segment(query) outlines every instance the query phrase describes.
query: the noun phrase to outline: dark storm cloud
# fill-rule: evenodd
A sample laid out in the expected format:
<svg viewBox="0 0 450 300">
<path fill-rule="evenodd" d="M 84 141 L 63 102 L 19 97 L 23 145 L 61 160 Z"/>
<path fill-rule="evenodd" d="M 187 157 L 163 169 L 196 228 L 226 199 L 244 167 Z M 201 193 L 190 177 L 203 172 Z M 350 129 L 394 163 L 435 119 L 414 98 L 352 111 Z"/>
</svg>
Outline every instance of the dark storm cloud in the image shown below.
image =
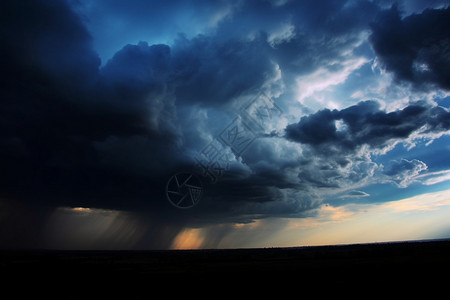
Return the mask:
<svg viewBox="0 0 450 300">
<path fill-rule="evenodd" d="M 174 112 L 173 102 L 164 89 L 166 63 L 164 58 L 170 54 L 167 46 L 147 46 L 143 44 L 126 47 L 99 72 L 99 58 L 93 50 L 91 37 L 75 14 L 61 1 L 23 1 L 2 3 L 1 38 L 5 42 L 1 54 L 4 77 L 1 88 L 1 158 L 2 171 L 1 178 L 2 196 L 39 201 L 44 205 L 51 203 L 57 204 L 115 207 L 134 207 L 151 203 L 159 206 L 160 201 L 143 201 L 135 199 L 152 199 L 164 184 L 164 180 L 153 179 L 165 175 L 164 170 L 157 174 L 148 171 L 164 166 L 168 173 L 176 158 L 170 156 L 172 145 L 177 139 L 176 129 L 173 124 Z"/>
<path fill-rule="evenodd" d="M 369 29 L 369 23 L 379 10 L 375 4 L 369 1 L 288 1 L 278 6 L 268 1 L 259 1 L 243 1 L 239 7 L 234 13 L 231 19 L 225 20 L 217 30 L 220 35 L 227 37 L 231 36 L 236 37 L 236 28 L 240 29 L 239 34 L 244 38 L 249 39 L 256 37 L 265 39 L 270 47 L 262 47 L 259 51 L 267 51 L 270 59 L 278 64 L 283 73 L 283 80 L 290 84 L 297 76 L 313 72 L 319 68 L 329 68 L 336 71 L 343 67 L 338 61 L 345 61 L 345 53 L 352 52 L 355 46 L 361 39 L 361 33 Z"/>
<path fill-rule="evenodd" d="M 145 42 L 125 46 L 100 68 L 100 61 L 92 46 L 92 39 L 77 16 L 63 2 L 41 1 L 26 1 L 19 3 L 3 4 L 2 37 L 7 42 L 2 51 L 3 71 L 10 76 L 2 85 L 1 124 L 4 129 L 1 134 L 0 149 L 2 170 L 1 179 L 2 197 L 37 202 L 44 206 L 78 206 L 151 211 L 172 210 L 164 194 L 164 187 L 171 175 L 181 170 L 193 170 L 194 161 L 186 156 L 179 148 L 209 129 L 184 120 L 190 112 L 190 105 L 200 104 L 206 107 L 222 106 L 240 94 L 254 90 L 276 74 L 265 50 L 268 46 L 264 40 L 258 39 L 248 42 L 240 40 L 223 40 L 213 37 L 199 36 L 189 40 L 181 35 L 172 47 L 165 45 L 149 45 Z M 250 187 L 234 202 L 224 202 L 227 208 L 246 199 L 250 201 L 268 201 L 278 192 L 272 189 L 266 196 L 267 188 L 252 178 L 243 183 L 232 182 L 241 192 Z M 218 189 L 210 198 L 234 196 Z M 222 207 L 211 205 L 207 208 L 217 212 Z"/>
<path fill-rule="evenodd" d="M 127 45 L 115 54 L 113 58 L 102 68 L 102 72 L 105 79 L 112 84 L 129 85 L 128 90 L 151 89 L 166 82 L 169 69 L 170 55 L 170 48 L 166 45 L 154 45 L 150 46 L 145 42 L 141 42 L 137 45 Z"/>
<path fill-rule="evenodd" d="M 276 76 L 274 64 L 270 61 L 268 49 L 271 48 L 261 36 L 251 41 L 235 39 L 225 40 L 203 36 L 199 36 L 189 40 L 181 35 L 176 41 L 173 47 L 174 60 L 173 65 L 173 76 L 177 83 L 176 96 L 179 101 L 191 103 L 199 103 L 205 106 L 217 106 L 228 102 L 246 92 L 256 92 L 267 80 Z"/>
<path fill-rule="evenodd" d="M 277 95 L 294 86 L 297 76 L 311 73 L 322 67 L 333 72 L 342 71 L 349 56 L 353 58 L 371 19 L 379 10 L 371 1 L 289 1 L 281 5 L 264 1 L 224 2 L 194 1 L 195 7 L 188 1 L 170 2 L 138 1 L 129 6 L 122 1 L 91 2 L 94 12 L 92 20 L 80 18 L 62 1 L 13 1 L 1 4 L 1 59 L 5 79 L 1 82 L 0 132 L 0 196 L 52 206 L 79 206 L 157 212 L 169 224 L 187 224 L 186 216 L 173 209 L 165 198 L 164 187 L 170 176 L 181 170 L 195 170 L 192 154 L 207 144 L 208 139 L 227 125 L 230 109 L 241 97 L 247 99 L 261 91 Z M 320 199 L 315 188 L 339 188 L 350 182 L 360 182 L 369 176 L 376 165 L 360 156 L 351 157 L 363 144 L 380 150 L 394 140 L 404 139 L 425 125 L 424 132 L 441 132 L 449 128 L 448 110 L 438 107 L 432 108 L 419 104 L 391 113 L 384 113 L 375 102 L 366 102 L 341 110 L 323 110 L 307 116 L 286 128 L 287 141 L 275 134 L 260 137 L 239 160 L 239 168 L 231 168 L 219 183 L 207 187 L 202 203 L 188 216 L 210 222 L 229 220 L 248 222 L 257 217 L 297 214 L 317 206 Z M 204 17 L 198 24 L 211 24 L 209 34 L 193 35 L 196 30 L 178 36 L 170 45 L 151 45 L 151 41 L 120 45 L 119 50 L 101 65 L 91 34 L 114 36 L 114 21 L 123 22 L 129 30 L 119 31 L 120 37 L 135 34 L 140 26 L 148 24 L 158 28 L 176 19 L 174 5 L 184 12 L 180 15 L 189 16 L 189 11 Z M 178 19 L 181 31 L 198 23 L 190 17 Z M 290 140 L 302 144 L 302 153 L 292 146 Z M 111 18 L 111 22 L 95 22 Z"/>
<path fill-rule="evenodd" d="M 25 198 L 66 199 L 75 206 L 80 201 L 88 206 L 135 207 L 142 203 L 162 203 L 161 187 L 178 166 L 185 163 L 183 155 L 174 152 L 173 145 L 181 147 L 207 127 L 198 127 L 198 132 L 191 132 L 183 120 L 189 112 L 189 106 L 196 103 L 209 108 L 223 106 L 242 94 L 251 94 L 279 76 L 276 63 L 286 69 L 310 69 L 328 61 L 346 48 L 353 38 L 346 39 L 349 27 L 355 33 L 367 26 L 362 15 L 349 21 L 348 15 L 358 11 L 372 16 L 376 8 L 368 2 L 346 5 L 344 1 L 326 5 L 322 3 L 287 3 L 281 7 L 257 1 L 246 2 L 233 11 L 233 25 L 226 19 L 215 35 L 202 35 L 189 39 L 181 34 L 171 47 L 164 45 L 149 45 L 144 42 L 134 45 L 126 45 L 99 69 L 100 61 L 92 46 L 93 40 L 80 19 L 64 2 L 50 1 L 23 1 L 22 3 L 3 3 L 2 38 L 6 43 L 2 49 L 4 70 L 9 76 L 2 89 L 2 155 L 3 176 L 2 185 L 5 195 Z M 264 184 L 274 188 L 292 188 L 292 182 L 275 170 L 265 167 L 259 162 L 254 166 L 258 172 L 247 180 L 248 186 L 260 186 L 265 190 Z M 286 13 L 296 11 L 299 15 L 292 15 L 293 39 L 271 31 L 273 26 L 284 25 Z M 310 36 L 298 32 L 299 27 L 331 36 L 337 34 L 342 37 L 320 43 Z M 138 6 L 126 6 L 123 15 L 144 16 L 149 4 L 140 1 Z M 233 37 L 227 30 L 242 27 L 242 32 Z M 157 200 L 147 201 L 153 193 L 160 196 Z M 107 6 L 117 10 L 122 4 Z M 255 192 L 256 196 L 247 199 L 257 199 L 262 192 Z M 276 13 L 273 17 L 268 17 L 270 12 Z M 269 178 L 284 178 L 277 181 Z M 213 11 L 222 9 L 220 5 Z"/>
<path fill-rule="evenodd" d="M 422 88 L 427 88 L 431 86 L 436 86 L 448 90 L 450 89 L 450 59 L 449 55 L 450 39 L 450 33 L 448 29 L 450 26 L 450 7 L 439 9 L 427 9 L 420 13 L 411 15 L 402 19 L 397 5 L 393 5 L 389 10 L 383 11 L 372 25 L 372 32 L 370 40 L 382 67 L 394 74 L 396 79 L 412 83 L 415 87 Z"/>
<path fill-rule="evenodd" d="M 371 160 L 371 154 L 385 153 L 391 149 L 398 143 L 413 143 L 416 138 L 428 138 L 433 139 L 433 135 L 437 135 L 447 132 L 450 128 L 449 124 L 450 114 L 448 109 L 419 102 L 393 112 L 384 112 L 377 101 L 365 101 L 341 110 L 333 110 L 325 109 L 301 118 L 299 122 L 286 127 L 286 138 L 306 146 L 303 150 L 304 161 L 298 173 L 299 180 L 307 185 L 314 186 L 318 188 L 340 188 L 365 183 L 369 180 L 385 182 L 393 182 L 402 187 L 408 186 L 420 172 L 427 168 L 424 163 L 416 160 L 409 161 L 403 160 L 398 163 L 393 162 L 383 170 L 383 166 L 377 164 Z"/>
<path fill-rule="evenodd" d="M 380 109 L 380 104 L 376 101 L 366 101 L 341 110 L 333 110 L 325 109 L 300 119 L 299 123 L 288 125 L 286 129 L 286 137 L 291 140 L 310 145 L 322 153 L 329 151 L 336 153 L 348 153 L 355 152 L 363 146 L 368 146 L 372 149 L 383 149 L 393 142 L 399 140 L 406 140 L 411 134 L 420 130 L 424 133 L 442 132 L 450 129 L 449 119 L 450 113 L 447 109 L 439 106 L 431 107 L 423 103 L 411 104 L 403 109 L 387 113 Z"/>
<path fill-rule="evenodd" d="M 124 1 L 118 0 L 107 1 L 75 0 L 68 0 L 72 6 L 83 18 L 87 27 L 95 39 L 94 44 L 104 62 L 109 59 L 126 44 L 134 44 L 144 39 L 150 43 L 158 42 L 170 43 L 178 33 L 183 33 L 192 38 L 201 33 L 210 33 L 214 31 L 218 23 L 230 13 L 232 8 L 241 1 L 175 0 L 171 1 L 151 0 L 153 1 L 139 0 Z"/>
</svg>

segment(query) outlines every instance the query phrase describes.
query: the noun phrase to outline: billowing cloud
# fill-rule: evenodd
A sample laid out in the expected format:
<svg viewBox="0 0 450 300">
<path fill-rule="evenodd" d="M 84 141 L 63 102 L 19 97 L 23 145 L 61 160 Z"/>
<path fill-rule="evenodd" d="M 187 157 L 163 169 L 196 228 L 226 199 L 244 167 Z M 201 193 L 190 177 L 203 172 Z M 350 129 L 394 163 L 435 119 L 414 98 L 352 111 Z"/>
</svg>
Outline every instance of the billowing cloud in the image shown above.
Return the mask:
<svg viewBox="0 0 450 300">
<path fill-rule="evenodd" d="M 321 187 L 340 187 L 363 182 L 370 179 L 374 176 L 380 180 L 386 175 L 401 187 L 405 187 L 411 183 L 414 177 L 427 168 L 425 164 L 418 160 L 402 160 L 396 163 L 392 163 L 388 169 L 382 172 L 383 166 L 373 162 L 371 156 L 377 154 L 384 154 L 393 149 L 397 144 L 402 143 L 413 146 L 416 139 L 428 139 L 433 140 L 435 135 L 448 133 L 450 113 L 446 108 L 419 103 L 411 104 L 403 109 L 387 113 L 381 109 L 378 101 L 365 101 L 341 110 L 333 110 L 325 109 L 301 118 L 298 123 L 291 124 L 286 127 L 286 139 L 309 146 L 310 159 L 300 172 L 299 177 L 303 180 Z"/>
<path fill-rule="evenodd" d="M 221 23 L 233 17 L 233 13 L 240 8 L 240 1 L 203 1 L 175 0 L 170 2 L 157 0 L 152 1 L 136 0 L 127 3 L 115 0 L 102 3 L 96 1 L 86 0 L 81 1 L 73 0 L 66 0 L 81 17 L 85 25 L 94 37 L 94 44 L 104 64 L 126 44 L 136 44 L 140 41 L 147 41 L 152 44 L 170 43 L 180 32 L 191 38 L 201 34 L 213 34 Z"/>
<path fill-rule="evenodd" d="M 0 199 L 6 203 L 17 202 L 2 220 L 20 229 L 24 226 L 13 211 L 22 212 L 40 224 L 35 231 L 47 231 L 47 245 L 76 245 L 64 240 L 66 228 L 82 223 L 96 227 L 90 234 L 82 228 L 76 233 L 87 237 L 96 247 L 108 240 L 118 247 L 127 243 L 133 247 L 185 247 L 192 238 L 192 246 L 215 244 L 199 230 L 188 230 L 183 227 L 228 223 L 252 224 L 269 217 L 301 217 L 321 206 L 325 196 L 346 194 L 351 199 L 367 197 L 362 187 L 374 182 L 393 183 L 403 188 L 427 174 L 425 185 L 448 179 L 447 171 L 434 169 L 422 158 L 386 158 L 390 163 L 379 163 L 372 157 L 387 155 L 398 144 L 407 144 L 411 150 L 418 140 L 434 141 L 450 131 L 450 111 L 432 99 L 416 102 L 406 96 L 402 107 L 390 105 L 388 96 L 377 94 L 374 101 L 356 102 L 331 93 L 352 79 L 352 94 L 358 95 L 359 87 L 368 89 L 369 79 L 357 81 L 356 77 L 377 76 L 368 64 L 377 64 L 403 81 L 408 81 L 419 87 L 438 86 L 447 90 L 446 34 L 442 28 L 433 33 L 428 29 L 436 22 L 444 22 L 448 9 L 435 9 L 401 19 L 396 7 L 384 11 L 380 3 L 371 1 L 184 1 L 133 1 L 131 5 L 118 1 L 50 1 L 38 0 L 0 4 L 2 14 L 0 36 L 3 42 L 0 54 L 4 75 L 0 91 Z M 228 134 L 235 119 L 243 123 L 251 142 L 242 152 L 222 144 L 229 160 L 220 180 L 211 184 L 198 167 L 197 157 L 206 146 Z M 202 202 L 187 213 L 178 211 L 167 201 L 164 189 L 169 178 L 179 171 L 197 172 L 205 186 Z M 270 102 L 263 129 L 247 112 L 248 103 L 263 93 Z M 25 230 L 26 245 L 33 245 L 32 236 L 40 236 L 38 232 Z M 397 33 L 408 39 L 400 46 L 385 42 L 396 39 Z M 6 244 L 13 238 L 4 231 L 0 237 Z M 35 204 L 41 207 L 33 217 L 29 207 Z M 407 63 L 397 65 L 396 56 Z M 61 230 L 49 228 L 62 223 Z M 420 34 L 412 35 L 413 28 L 419 29 Z M 124 239 L 113 240 L 118 232 Z M 269 113 L 275 107 L 276 117 Z"/>
<path fill-rule="evenodd" d="M 448 74 L 448 70 L 450 66 L 449 50 L 450 36 L 447 29 L 450 25 L 450 8 L 434 9 L 426 9 L 421 13 L 408 16 L 402 19 L 397 5 L 393 5 L 389 10 L 383 11 L 372 25 L 372 32 L 370 39 L 374 49 L 381 64 L 386 70 L 393 73 L 398 80 L 412 83 L 416 88 L 424 88 L 437 87 L 448 90 L 450 89 L 450 78 Z"/>
<path fill-rule="evenodd" d="M 391 180 L 397 184 L 401 187 L 406 187 L 414 181 L 421 172 L 427 169 L 427 165 L 423 162 L 419 160 L 415 159 L 410 161 L 405 159 L 398 161 L 393 161 L 385 172 L 385 174 L 389 176 Z"/>
<path fill-rule="evenodd" d="M 189 40 L 182 36 L 173 45 L 173 71 L 172 78 L 177 83 L 176 94 L 178 101 L 183 102 L 197 103 L 207 106 L 215 106 L 222 105 L 245 93 L 258 91 L 266 83 L 277 77 L 277 65 L 271 61 L 268 51 L 269 46 L 264 38 L 259 37 L 250 41 L 237 39 L 223 40 L 219 38 L 200 36 Z"/>
<path fill-rule="evenodd" d="M 264 37 L 246 40 L 201 36 L 190 39 L 180 35 L 173 45 L 153 45 L 143 42 L 133 45 L 126 45 L 102 66 L 92 44 L 92 38 L 78 17 L 64 2 L 50 5 L 43 0 L 9 5 L 6 11 L 9 17 L 2 20 L 6 28 L 19 28 L 11 38 L 5 30 L 1 37 L 8 42 L 3 49 L 4 71 L 10 75 L 2 90 L 2 110 L 1 157 L 3 173 L 1 182 L 2 196 L 27 201 L 41 201 L 45 205 L 157 211 L 170 209 L 164 194 L 165 183 L 171 175 L 181 169 L 194 170 L 195 160 L 189 155 L 201 149 L 202 145 L 194 142 L 203 142 L 226 125 L 227 110 L 220 112 L 216 108 L 228 105 L 238 96 L 251 94 L 261 88 L 269 89 L 280 80 L 280 68 L 268 57 L 270 46 Z M 227 200 L 225 210 L 220 206 L 205 206 L 212 211 L 232 213 L 232 206 L 242 204 L 245 199 L 250 199 L 250 203 L 278 199 L 281 203 L 286 195 L 275 186 L 263 186 L 261 174 L 247 179 L 244 183 L 231 179 L 239 198 L 235 202 Z M 212 204 L 217 204 L 225 197 L 232 196 L 228 185 L 218 186 Z M 270 209 L 249 205 L 248 213 L 270 213 Z M 218 118 L 226 120 L 212 126 L 207 123 L 216 110 Z M 197 116 L 200 111 L 206 112 L 204 122 Z M 23 26 L 21 14 L 30 15 Z"/>
<path fill-rule="evenodd" d="M 7 4 L 4 11 L 8 17 L 2 18 L 3 28 L 17 28 L 12 37 L 10 32 L 2 31 L 2 39 L 8 42 L 3 47 L 1 56 L 7 80 L 2 86 L 1 119 L 3 130 L 1 134 L 1 157 L 3 173 L 1 183 L 3 196 L 24 199 L 40 199 L 46 203 L 66 205 L 103 207 L 132 207 L 130 199 L 141 199 L 143 205 L 153 202 L 143 201 L 164 184 L 164 180 L 156 184 L 150 179 L 162 176 L 151 171 L 164 164 L 169 175 L 171 166 L 180 162 L 179 156 L 170 157 L 178 138 L 174 100 L 166 89 L 166 79 L 163 71 L 167 68 L 163 58 L 169 56 L 168 46 L 147 46 L 143 44 L 126 47 L 100 70 L 100 62 L 92 46 L 91 38 L 79 19 L 63 2 L 54 3 L 27 1 L 20 4 Z"/>
<path fill-rule="evenodd" d="M 322 154 L 335 153 L 348 153 L 354 152 L 366 146 L 373 151 L 382 151 L 399 141 L 407 141 L 410 136 L 417 132 L 428 134 L 448 131 L 450 127 L 449 121 L 450 113 L 448 109 L 439 106 L 431 107 L 424 103 L 411 104 L 403 109 L 387 113 L 381 109 L 378 101 L 365 101 L 341 110 L 332 110 L 326 109 L 302 118 L 298 123 L 287 126 L 286 131 L 286 137 L 291 140 L 312 146 Z"/>
</svg>

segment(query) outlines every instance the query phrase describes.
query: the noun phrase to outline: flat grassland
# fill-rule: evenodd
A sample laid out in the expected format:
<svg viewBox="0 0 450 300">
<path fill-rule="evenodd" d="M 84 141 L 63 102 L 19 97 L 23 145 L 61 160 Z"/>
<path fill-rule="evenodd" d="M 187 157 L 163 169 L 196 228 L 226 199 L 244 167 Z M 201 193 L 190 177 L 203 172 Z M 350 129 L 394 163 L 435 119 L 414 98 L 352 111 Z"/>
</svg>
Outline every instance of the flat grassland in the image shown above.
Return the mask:
<svg viewBox="0 0 450 300">
<path fill-rule="evenodd" d="M 293 280 L 304 287 L 318 282 L 344 285 L 387 283 L 395 284 L 406 281 L 412 287 L 430 279 L 436 283 L 440 280 L 448 281 L 450 266 L 450 240 L 421 241 L 305 247 L 246 249 L 141 251 L 60 251 L 52 250 L 20 251 L 0 250 L 0 275 L 12 282 L 31 282 L 39 280 L 53 283 L 57 282 L 63 286 L 96 283 L 101 279 L 109 283 L 109 287 L 117 285 L 132 285 L 143 281 L 147 282 L 146 288 L 163 283 L 176 289 L 180 284 L 201 285 L 211 282 L 223 287 L 242 285 L 250 279 L 260 283 L 259 288 L 264 288 L 263 282 L 281 282 L 287 280 Z"/>
</svg>

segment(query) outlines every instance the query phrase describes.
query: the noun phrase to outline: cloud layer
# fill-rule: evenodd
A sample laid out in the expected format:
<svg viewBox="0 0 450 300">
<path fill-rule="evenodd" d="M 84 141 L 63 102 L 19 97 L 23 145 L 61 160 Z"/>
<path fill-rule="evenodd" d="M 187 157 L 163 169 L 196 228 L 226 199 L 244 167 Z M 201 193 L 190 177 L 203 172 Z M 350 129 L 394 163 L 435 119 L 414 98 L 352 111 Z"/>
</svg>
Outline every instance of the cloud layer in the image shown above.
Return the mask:
<svg viewBox="0 0 450 300">
<path fill-rule="evenodd" d="M 376 101 L 366 101 L 341 110 L 333 110 L 325 109 L 313 114 L 304 117 L 296 124 L 288 125 L 286 129 L 286 137 L 291 140 L 310 145 L 318 150 L 318 153 L 326 155 L 336 153 L 352 153 L 365 146 L 373 150 L 382 150 L 390 147 L 398 141 L 407 141 L 410 136 L 419 131 L 423 134 L 444 132 L 450 129 L 450 112 L 444 107 L 430 107 L 423 103 L 412 104 L 401 110 L 388 113 L 380 109 L 380 104 Z"/>
<path fill-rule="evenodd" d="M 450 25 L 450 8 L 442 9 L 438 10 L 428 9 L 419 14 L 413 14 L 402 19 L 397 5 L 393 5 L 391 9 L 380 13 L 376 21 L 372 23 L 372 33 L 370 37 L 373 47 L 382 66 L 387 70 L 394 73 L 395 77 L 399 80 L 409 82 L 418 88 L 428 88 L 439 87 L 448 90 L 450 89 L 450 78 L 448 72 L 450 65 L 449 49 L 450 45 L 450 35 L 447 29 Z"/>
<path fill-rule="evenodd" d="M 383 104 L 391 99 L 358 101 L 351 98 L 322 99 L 323 93 L 332 93 L 336 87 L 352 81 L 352 85 L 368 84 L 364 77 L 373 78 L 375 73 L 368 65 L 376 60 L 381 68 L 400 82 L 408 82 L 414 88 L 406 91 L 447 91 L 450 87 L 448 75 L 448 8 L 430 9 L 402 18 L 400 7 L 365 1 L 223 1 L 213 4 L 208 1 L 154 2 L 150 11 L 148 1 L 133 1 L 133 6 L 114 1 L 102 4 L 90 1 L 30 1 L 1 4 L 0 59 L 5 77 L 0 84 L 0 166 L 0 197 L 28 204 L 35 203 L 61 213 L 61 208 L 80 207 L 98 208 L 102 212 L 123 210 L 133 214 L 137 212 L 166 224 L 172 238 L 182 226 L 227 222 L 249 223 L 259 218 L 275 216 L 303 216 L 319 206 L 325 197 L 347 191 L 348 198 L 369 197 L 360 188 L 371 183 L 392 183 L 401 188 L 407 187 L 426 172 L 428 163 L 417 158 L 395 158 L 384 164 L 375 160 L 374 156 L 388 154 L 398 143 L 413 147 L 417 140 L 434 141 L 450 131 L 450 111 L 432 100 L 414 101 L 406 100 L 401 108 L 388 112 Z M 224 132 L 238 115 L 254 136 L 254 141 L 241 153 L 228 149 L 230 164 L 218 182 L 212 185 L 203 177 L 206 189 L 201 204 L 188 214 L 179 214 L 166 199 L 164 188 L 168 179 L 179 171 L 199 172 L 195 160 L 201 150 Z M 263 92 L 277 104 L 277 116 L 268 118 L 264 128 L 256 126 L 244 111 L 249 102 Z M 156 26 L 162 26 L 165 37 L 157 36 Z M 115 27 L 119 34 L 121 38 L 109 39 Z M 155 19 L 146 17 L 153 10 Z"/>
</svg>

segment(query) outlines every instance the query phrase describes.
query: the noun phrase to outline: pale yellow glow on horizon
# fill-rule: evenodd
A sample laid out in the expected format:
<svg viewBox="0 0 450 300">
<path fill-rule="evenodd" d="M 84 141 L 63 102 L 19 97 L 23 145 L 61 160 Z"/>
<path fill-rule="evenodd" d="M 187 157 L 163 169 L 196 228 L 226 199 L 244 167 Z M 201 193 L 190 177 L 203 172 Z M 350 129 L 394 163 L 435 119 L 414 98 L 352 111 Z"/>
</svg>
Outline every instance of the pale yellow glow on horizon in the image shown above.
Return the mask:
<svg viewBox="0 0 450 300">
<path fill-rule="evenodd" d="M 90 212 L 91 210 L 91 208 L 79 207 L 75 207 L 71 208 L 72 211 L 83 212 Z"/>
<path fill-rule="evenodd" d="M 304 218 L 289 219 L 288 225 L 286 229 L 290 230 L 297 229 L 305 229 L 310 228 L 321 227 L 326 224 L 333 223 L 337 223 L 345 221 L 349 221 L 355 213 L 347 209 L 343 206 L 341 207 L 335 207 L 327 205 L 322 205 L 317 211 L 317 216 L 313 216 Z"/>
<path fill-rule="evenodd" d="M 450 219 L 450 190 L 444 190 L 415 196 L 396 201 L 380 203 L 353 203 L 340 206 L 323 205 L 317 209 L 314 216 L 302 218 L 262 218 L 251 223 L 233 224 L 220 224 L 212 225 L 201 228 L 187 228 L 180 232 L 172 242 L 172 249 L 234 248 L 288 247 L 381 242 L 438 238 L 450 237 Z M 220 237 L 217 236 L 217 231 L 221 233 Z"/>
<path fill-rule="evenodd" d="M 278 238 L 272 241 L 277 246 L 298 246 L 321 245 L 379 242 L 449 237 L 444 234 L 450 234 L 450 190 L 428 193 L 390 202 L 374 204 L 350 204 L 339 207 L 332 207 L 322 206 L 319 210 L 317 217 L 302 219 L 290 219 L 287 227 L 278 233 Z"/>
<path fill-rule="evenodd" d="M 199 228 L 184 227 L 173 239 L 173 230 L 167 233 L 168 244 L 171 249 L 248 248 L 305 246 L 362 243 L 380 242 L 450 237 L 450 189 L 442 191 L 427 193 L 395 201 L 379 203 L 351 203 L 339 206 L 323 205 L 308 217 L 290 218 L 273 217 L 256 219 L 249 223 L 231 223 L 213 224 Z M 135 214 L 112 210 L 81 207 L 59 207 L 49 218 L 45 227 L 47 246 L 51 248 L 72 249 L 96 249 L 107 245 L 108 249 L 131 249 L 144 238 L 151 239 L 165 229 L 162 225 L 154 232 L 144 219 Z"/>
<path fill-rule="evenodd" d="M 233 224 L 233 227 L 237 229 L 254 229 L 258 228 L 261 224 L 261 220 L 255 220 L 255 221 L 248 223 L 239 223 Z"/>
</svg>

